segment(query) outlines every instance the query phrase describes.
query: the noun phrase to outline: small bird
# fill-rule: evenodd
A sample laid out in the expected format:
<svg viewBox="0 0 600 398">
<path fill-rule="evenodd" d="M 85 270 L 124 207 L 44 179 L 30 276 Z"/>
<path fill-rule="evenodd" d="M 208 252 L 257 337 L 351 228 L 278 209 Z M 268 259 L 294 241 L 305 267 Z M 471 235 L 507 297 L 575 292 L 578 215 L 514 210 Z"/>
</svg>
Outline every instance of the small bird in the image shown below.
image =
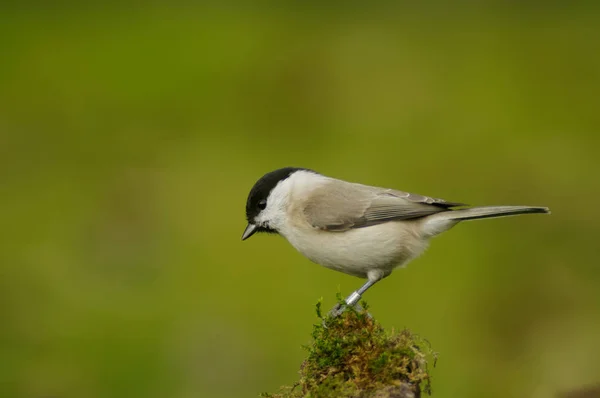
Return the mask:
<svg viewBox="0 0 600 398">
<path fill-rule="evenodd" d="M 427 248 L 430 238 L 448 230 L 461 221 L 535 213 L 551 213 L 547 207 L 516 206 L 498 206 L 468 207 L 464 204 L 401 191 L 359 184 L 331 178 L 306 168 L 286 167 L 267 173 L 255 183 L 248 196 L 246 206 L 246 216 L 248 224 L 242 236 L 244 241 L 257 232 L 278 233 L 287 239 L 289 243 L 310 260 L 325 267 L 368 280 L 345 299 L 347 306 L 354 306 L 368 289 L 382 279 L 390 275 L 395 268 L 403 266 L 422 253 Z"/>
</svg>

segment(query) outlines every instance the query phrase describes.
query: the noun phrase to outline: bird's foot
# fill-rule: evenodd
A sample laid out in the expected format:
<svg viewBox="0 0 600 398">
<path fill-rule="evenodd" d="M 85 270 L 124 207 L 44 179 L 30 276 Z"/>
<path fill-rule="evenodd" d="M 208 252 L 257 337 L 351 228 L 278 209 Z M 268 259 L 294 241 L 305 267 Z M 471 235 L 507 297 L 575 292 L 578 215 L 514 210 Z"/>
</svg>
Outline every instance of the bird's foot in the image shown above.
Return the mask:
<svg viewBox="0 0 600 398">
<path fill-rule="evenodd" d="M 329 312 L 327 316 L 324 320 L 324 324 L 327 318 L 335 318 L 339 316 L 352 307 L 354 311 L 359 312 L 365 311 L 359 302 L 362 297 L 360 291 L 356 291 L 351 294 L 342 302 L 338 302 Z M 368 317 L 372 317 L 371 314 L 367 313 Z"/>
<path fill-rule="evenodd" d="M 349 309 L 349 307 L 353 307 L 357 312 L 361 312 L 363 309 L 361 305 L 359 304 L 350 305 L 346 303 L 338 303 L 329 311 L 328 316 L 333 318 L 339 316 L 343 313 Z"/>
</svg>

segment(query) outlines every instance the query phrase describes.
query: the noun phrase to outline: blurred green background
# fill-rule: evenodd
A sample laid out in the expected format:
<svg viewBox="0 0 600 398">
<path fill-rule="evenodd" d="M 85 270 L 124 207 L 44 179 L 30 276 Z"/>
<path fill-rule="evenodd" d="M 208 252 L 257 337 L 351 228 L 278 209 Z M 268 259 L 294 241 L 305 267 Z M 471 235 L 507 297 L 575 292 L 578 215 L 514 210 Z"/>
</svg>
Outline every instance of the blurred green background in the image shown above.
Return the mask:
<svg viewBox="0 0 600 398">
<path fill-rule="evenodd" d="M 426 254 L 367 292 L 372 314 L 388 328 L 408 327 L 427 338 L 440 356 L 433 374 L 433 397 L 544 397 L 600 382 L 600 208 L 595 203 L 600 194 L 600 18 L 594 2 L 539 6 L 488 1 L 461 7 L 438 2 L 420 6 L 349 5 L 287 2 L 261 6 L 107 5 L 88 8 L 3 6 L 0 15 L 0 397 L 182 397 L 251 397 L 295 380 L 315 318 L 314 303 L 323 296 L 326 308 L 334 304 L 336 291 L 347 295 L 363 281 L 310 263 L 278 236 L 258 236 L 242 243 L 247 192 L 266 171 L 289 165 L 309 167 L 331 176 L 475 204 L 549 205 L 554 214 L 464 223 L 434 241 Z"/>
</svg>

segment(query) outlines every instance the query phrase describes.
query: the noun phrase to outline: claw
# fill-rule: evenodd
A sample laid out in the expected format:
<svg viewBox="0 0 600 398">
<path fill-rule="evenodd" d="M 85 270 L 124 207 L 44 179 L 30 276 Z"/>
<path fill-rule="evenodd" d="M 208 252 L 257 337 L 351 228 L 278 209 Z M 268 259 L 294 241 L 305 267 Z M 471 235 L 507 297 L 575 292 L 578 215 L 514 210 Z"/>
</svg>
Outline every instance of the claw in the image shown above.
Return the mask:
<svg viewBox="0 0 600 398">
<path fill-rule="evenodd" d="M 329 311 L 328 316 L 334 318 L 340 315 L 345 311 L 347 310 L 347 305 L 343 305 L 340 303 L 338 303 Z"/>
<path fill-rule="evenodd" d="M 351 305 L 338 303 L 330 310 L 327 317 L 335 318 L 335 317 L 339 316 L 346 311 L 347 311 L 350 306 Z M 358 303 L 357 303 L 352 306 L 357 312 L 361 312 L 363 311 L 363 307 Z M 370 313 L 368 316 L 371 317 Z"/>
</svg>

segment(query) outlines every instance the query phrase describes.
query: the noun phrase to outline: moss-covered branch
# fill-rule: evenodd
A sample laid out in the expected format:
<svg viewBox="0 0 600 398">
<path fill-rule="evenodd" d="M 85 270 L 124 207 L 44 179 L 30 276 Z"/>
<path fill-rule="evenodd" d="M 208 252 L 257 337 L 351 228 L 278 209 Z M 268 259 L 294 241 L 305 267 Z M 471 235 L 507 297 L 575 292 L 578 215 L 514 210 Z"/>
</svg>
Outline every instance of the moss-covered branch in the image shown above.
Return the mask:
<svg viewBox="0 0 600 398">
<path fill-rule="evenodd" d="M 430 392 L 431 386 L 427 363 L 428 358 L 436 358 L 426 341 L 414 335 L 408 330 L 386 332 L 381 325 L 368 314 L 366 302 L 360 309 L 349 308 L 337 317 L 323 316 L 321 312 L 321 303 L 317 303 L 317 311 L 320 321 L 313 328 L 311 344 L 305 347 L 309 355 L 300 367 L 300 380 L 293 385 L 282 387 L 279 392 L 272 394 L 262 394 L 263 397 L 279 398 L 320 397 L 375 397 L 416 398 L 421 396 L 421 392 Z"/>
</svg>

